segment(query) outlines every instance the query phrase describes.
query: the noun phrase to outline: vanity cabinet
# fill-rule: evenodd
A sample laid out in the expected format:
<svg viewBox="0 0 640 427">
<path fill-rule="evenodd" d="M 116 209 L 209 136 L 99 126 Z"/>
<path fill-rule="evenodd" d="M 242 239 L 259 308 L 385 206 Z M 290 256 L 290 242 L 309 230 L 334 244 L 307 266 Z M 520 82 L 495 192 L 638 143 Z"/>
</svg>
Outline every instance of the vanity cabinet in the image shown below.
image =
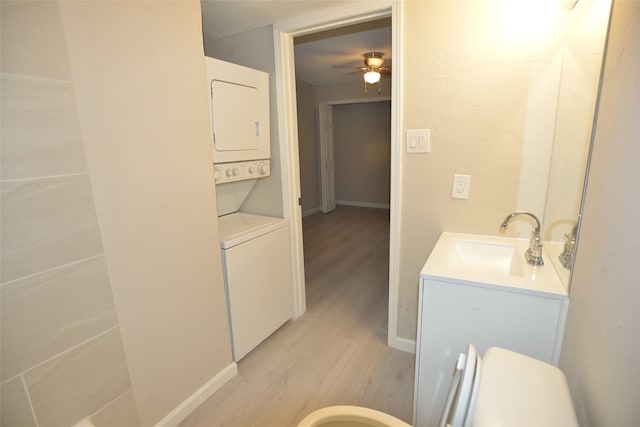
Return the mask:
<svg viewBox="0 0 640 427">
<path fill-rule="evenodd" d="M 468 272 L 449 271 L 450 278 L 432 261 L 425 264 L 420 277 L 418 324 L 414 403 L 414 427 L 437 427 L 459 353 L 465 352 L 469 344 L 473 344 L 481 357 L 489 347 L 495 346 L 515 351 L 555 365 L 558 365 L 569 300 L 564 288 L 559 287 L 558 292 L 538 291 L 534 276 L 529 286 L 515 286 L 470 280 Z M 554 268 L 550 265 L 541 268 Z"/>
</svg>

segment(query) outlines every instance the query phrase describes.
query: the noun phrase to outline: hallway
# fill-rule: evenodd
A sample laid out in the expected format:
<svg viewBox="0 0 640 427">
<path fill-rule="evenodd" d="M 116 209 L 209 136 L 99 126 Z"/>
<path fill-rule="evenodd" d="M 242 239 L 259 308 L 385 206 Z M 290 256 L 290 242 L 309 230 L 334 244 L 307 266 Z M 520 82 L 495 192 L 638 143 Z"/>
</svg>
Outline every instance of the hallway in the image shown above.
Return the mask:
<svg viewBox="0 0 640 427">
<path fill-rule="evenodd" d="M 413 392 L 414 355 L 390 348 L 386 344 L 388 291 L 388 248 L 389 212 L 385 210 L 345 206 L 338 206 L 337 210 L 327 215 L 318 213 L 303 219 L 307 300 L 307 311 L 301 318 L 287 323 L 240 362 L 238 374 L 183 422 L 180 426 L 279 427 L 294 426 L 309 412 L 322 407 L 341 404 L 366 406 L 389 413 L 411 423 Z"/>
</svg>

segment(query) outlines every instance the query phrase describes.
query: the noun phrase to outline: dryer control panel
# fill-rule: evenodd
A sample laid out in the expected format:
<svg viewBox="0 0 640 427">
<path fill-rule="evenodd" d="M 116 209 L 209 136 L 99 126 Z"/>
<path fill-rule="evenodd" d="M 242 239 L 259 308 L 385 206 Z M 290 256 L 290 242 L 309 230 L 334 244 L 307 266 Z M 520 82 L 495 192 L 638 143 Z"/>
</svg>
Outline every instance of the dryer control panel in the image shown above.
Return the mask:
<svg viewBox="0 0 640 427">
<path fill-rule="evenodd" d="M 270 174 L 270 160 L 266 159 L 258 160 L 238 162 L 222 163 L 214 165 L 214 171 L 215 183 L 218 184 L 268 177 Z"/>
</svg>

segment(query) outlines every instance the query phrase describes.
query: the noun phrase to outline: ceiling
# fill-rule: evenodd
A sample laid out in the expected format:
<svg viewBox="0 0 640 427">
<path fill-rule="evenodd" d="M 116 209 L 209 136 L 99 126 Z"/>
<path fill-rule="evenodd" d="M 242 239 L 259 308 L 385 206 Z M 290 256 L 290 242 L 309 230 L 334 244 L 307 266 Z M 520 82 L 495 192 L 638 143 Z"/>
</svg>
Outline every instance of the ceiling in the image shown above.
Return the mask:
<svg viewBox="0 0 640 427">
<path fill-rule="evenodd" d="M 348 69 L 332 67 L 335 65 L 359 67 L 363 66 L 363 52 L 378 51 L 385 53 L 385 65 L 390 65 L 391 55 L 391 19 L 386 19 L 368 22 L 299 37 L 294 40 L 295 48 L 296 78 L 314 85 L 327 85 L 362 81 L 361 74 L 354 68 L 353 72 Z M 324 0 L 292 0 L 288 1 L 268 0 L 251 1 L 247 0 L 202 0 L 203 36 L 206 43 L 247 31 L 298 18 L 307 15 L 342 6 L 355 0 L 328 1 Z"/>
</svg>

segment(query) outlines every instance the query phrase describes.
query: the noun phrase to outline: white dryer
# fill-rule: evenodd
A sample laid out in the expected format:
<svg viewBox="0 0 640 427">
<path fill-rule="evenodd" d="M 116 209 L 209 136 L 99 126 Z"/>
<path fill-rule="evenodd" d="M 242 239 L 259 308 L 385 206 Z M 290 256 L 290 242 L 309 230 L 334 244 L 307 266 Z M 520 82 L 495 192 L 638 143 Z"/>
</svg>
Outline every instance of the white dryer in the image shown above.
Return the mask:
<svg viewBox="0 0 640 427">
<path fill-rule="evenodd" d="M 214 163 L 244 162 L 249 160 L 270 159 L 269 92 L 269 77 L 267 73 L 205 56 L 206 70 L 207 74 L 212 130 L 212 140 L 214 151 Z"/>
</svg>

